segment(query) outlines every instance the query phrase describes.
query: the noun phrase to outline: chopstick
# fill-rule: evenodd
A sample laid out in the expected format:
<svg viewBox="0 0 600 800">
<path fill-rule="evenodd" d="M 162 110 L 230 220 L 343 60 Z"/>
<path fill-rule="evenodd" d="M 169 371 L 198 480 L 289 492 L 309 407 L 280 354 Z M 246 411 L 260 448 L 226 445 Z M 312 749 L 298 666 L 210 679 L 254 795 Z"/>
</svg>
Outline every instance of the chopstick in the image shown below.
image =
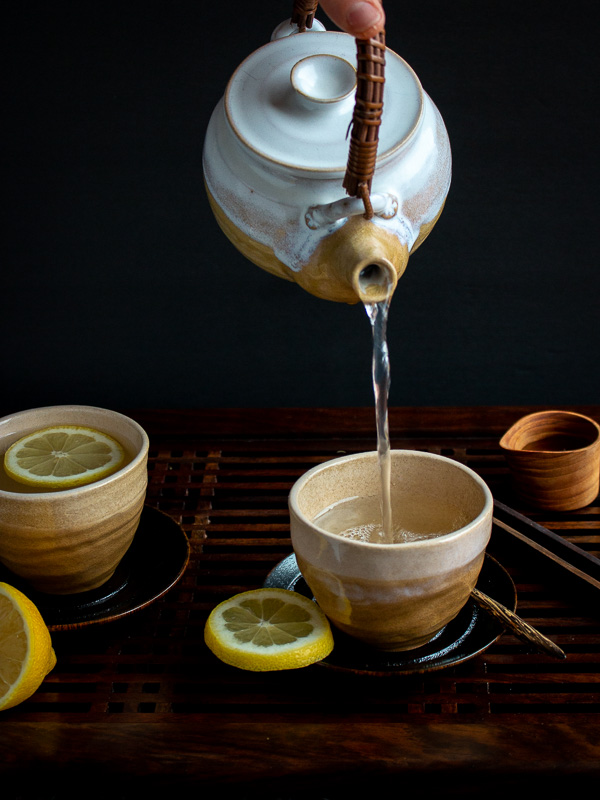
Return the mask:
<svg viewBox="0 0 600 800">
<path fill-rule="evenodd" d="M 587 585 L 594 589 L 600 589 L 600 560 L 558 535 L 501 503 L 495 500 L 495 512 L 493 522 L 496 526 L 534 550 L 539 554 Z M 499 516 L 509 517 L 513 525 L 507 522 Z"/>
<path fill-rule="evenodd" d="M 541 554 L 549 558 L 557 564 L 596 588 L 600 589 L 600 581 L 597 581 L 586 573 L 556 555 L 546 548 L 534 542 L 525 535 L 499 520 L 494 517 L 494 523 L 504 530 L 532 547 Z"/>
</svg>

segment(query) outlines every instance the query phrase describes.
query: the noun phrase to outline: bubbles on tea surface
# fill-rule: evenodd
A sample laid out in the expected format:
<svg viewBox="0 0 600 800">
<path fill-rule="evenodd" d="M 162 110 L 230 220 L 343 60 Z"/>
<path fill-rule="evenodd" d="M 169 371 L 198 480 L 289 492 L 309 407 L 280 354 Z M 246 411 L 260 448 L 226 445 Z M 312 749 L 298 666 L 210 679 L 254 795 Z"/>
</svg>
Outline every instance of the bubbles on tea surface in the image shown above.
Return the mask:
<svg viewBox="0 0 600 800">
<path fill-rule="evenodd" d="M 322 529 L 340 536 L 363 542 L 387 544 L 391 543 L 396 544 L 434 538 L 448 534 L 459 529 L 469 522 L 470 517 L 452 504 L 446 501 L 428 496 L 403 498 L 393 504 L 393 528 L 390 536 L 385 534 L 381 523 L 379 497 L 358 497 L 348 498 L 326 509 L 314 518 L 314 523 Z"/>
<path fill-rule="evenodd" d="M 363 542 L 388 544 L 389 543 L 395 544 L 426 537 L 415 533 L 401 529 L 394 529 L 391 533 L 391 537 L 384 534 L 383 525 L 376 523 L 371 523 L 349 528 L 336 533 L 342 537 Z"/>
<path fill-rule="evenodd" d="M 371 523 L 350 528 L 337 532 L 340 536 L 364 542 L 370 542 L 377 541 L 377 537 L 382 536 L 382 528 L 381 524 Z"/>
<path fill-rule="evenodd" d="M 315 517 L 314 522 L 319 527 L 329 532 L 349 538 L 357 539 L 361 541 L 373 541 L 381 535 L 382 529 L 380 502 L 379 497 L 350 497 L 325 509 Z"/>
<path fill-rule="evenodd" d="M 419 532 L 397 527 L 392 530 L 391 541 L 385 535 L 381 524 L 374 523 L 357 526 L 336 532 L 341 537 L 355 540 L 363 542 L 388 544 L 389 543 L 396 544 L 414 541 L 436 538 L 459 528 L 462 525 L 457 525 L 457 527 L 444 530 L 424 532 Z"/>
</svg>

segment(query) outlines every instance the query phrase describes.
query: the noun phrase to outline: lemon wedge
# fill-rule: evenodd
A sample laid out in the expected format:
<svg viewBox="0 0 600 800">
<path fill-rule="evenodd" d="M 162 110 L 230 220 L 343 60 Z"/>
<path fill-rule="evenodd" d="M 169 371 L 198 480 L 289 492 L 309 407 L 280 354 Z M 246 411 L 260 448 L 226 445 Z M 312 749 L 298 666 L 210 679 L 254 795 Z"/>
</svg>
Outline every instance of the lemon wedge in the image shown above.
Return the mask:
<svg viewBox="0 0 600 800">
<path fill-rule="evenodd" d="M 221 603 L 212 610 L 205 625 L 205 642 L 214 655 L 227 664 L 246 670 L 257 671 L 285 670 L 307 666 L 323 659 L 332 651 L 334 643 L 329 621 L 317 605 L 307 598 L 292 591 L 274 588 L 265 588 L 240 593 Z"/>
<path fill-rule="evenodd" d="M 39 687 L 46 676 L 56 665 L 56 656 L 52 646 L 50 634 L 37 607 L 20 591 L 5 583 L 0 583 L 0 710 L 4 710 L 15 706 L 30 697 Z"/>
<path fill-rule="evenodd" d="M 96 481 L 113 473 L 122 466 L 125 456 L 123 447 L 111 436 L 91 428 L 71 425 L 63 425 L 45 428 L 26 435 L 11 445 L 6 452 L 4 458 L 5 471 L 15 481 L 44 490 L 72 488 Z"/>
</svg>

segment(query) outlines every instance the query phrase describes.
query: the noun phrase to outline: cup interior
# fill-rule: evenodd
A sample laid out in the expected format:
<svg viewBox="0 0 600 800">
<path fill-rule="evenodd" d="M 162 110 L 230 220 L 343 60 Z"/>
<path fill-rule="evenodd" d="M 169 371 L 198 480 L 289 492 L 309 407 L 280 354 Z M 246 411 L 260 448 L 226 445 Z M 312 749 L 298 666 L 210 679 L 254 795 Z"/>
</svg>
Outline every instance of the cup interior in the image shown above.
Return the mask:
<svg viewBox="0 0 600 800">
<path fill-rule="evenodd" d="M 93 406 L 73 405 L 58 405 L 27 410 L 3 417 L 0 421 L 0 462 L 8 448 L 16 441 L 26 435 L 40 429 L 54 425 L 68 424 L 85 426 L 97 429 L 114 437 L 126 450 L 126 463 L 121 469 L 109 476 L 93 483 L 69 489 L 60 490 L 61 496 L 86 491 L 105 481 L 112 480 L 124 470 L 136 465 L 139 460 L 146 458 L 149 445 L 148 436 L 142 427 L 129 417 L 114 411 Z M 11 489 L 0 483 L 0 494 L 12 494 Z M 38 489 L 34 489 L 31 496 L 45 494 Z M 23 492 L 23 487 L 19 487 L 19 492 Z"/>
<path fill-rule="evenodd" d="M 503 449 L 511 451 L 522 451 L 546 453 L 571 452 L 584 449 L 596 444 L 600 437 L 600 428 L 594 420 L 576 413 L 559 411 L 549 411 L 536 413 L 523 417 L 509 429 L 500 441 L 500 445 Z"/>
<path fill-rule="evenodd" d="M 431 498 L 460 509 L 464 527 L 483 514 L 488 504 L 492 502 L 489 490 L 476 473 L 458 463 L 440 456 L 416 451 L 392 451 L 391 466 L 391 485 L 392 501 L 394 505 L 401 505 L 403 501 L 422 500 L 424 508 Z M 352 497 L 381 497 L 381 480 L 377 453 L 373 452 L 334 459 L 307 472 L 294 486 L 290 495 L 290 502 L 300 516 L 315 527 L 320 529 L 319 522 L 314 520 L 326 509 Z"/>
<path fill-rule="evenodd" d="M 292 544 L 300 571 L 319 605 L 335 626 L 349 635 L 377 649 L 404 650 L 416 648 L 427 642 L 460 612 L 477 581 L 491 531 L 493 498 L 485 482 L 472 469 L 443 456 L 419 451 L 394 450 L 391 454 L 392 534 L 383 540 L 370 535 L 382 521 L 379 507 L 379 517 L 341 528 L 336 527 L 340 517 L 346 522 L 346 500 L 358 497 L 359 515 L 364 514 L 364 497 L 382 498 L 378 453 L 362 453 L 331 460 L 310 470 L 294 484 L 289 498 Z M 334 506 L 332 512 L 326 529 L 319 515 Z M 366 518 L 377 515 L 377 504 L 368 503 Z M 415 525 L 404 524 L 409 517 Z"/>
</svg>

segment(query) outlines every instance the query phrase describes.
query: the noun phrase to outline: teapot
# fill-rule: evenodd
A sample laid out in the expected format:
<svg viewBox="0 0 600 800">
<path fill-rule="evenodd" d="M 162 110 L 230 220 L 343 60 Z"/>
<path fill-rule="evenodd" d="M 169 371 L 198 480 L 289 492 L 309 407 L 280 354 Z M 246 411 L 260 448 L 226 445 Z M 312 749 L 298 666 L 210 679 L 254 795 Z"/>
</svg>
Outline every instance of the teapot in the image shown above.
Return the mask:
<svg viewBox="0 0 600 800">
<path fill-rule="evenodd" d="M 451 179 L 451 152 L 444 121 L 409 64 L 386 46 L 383 32 L 378 39 L 360 40 L 342 32 L 329 31 L 313 17 L 317 3 L 298 0 L 291 18 L 275 28 L 269 41 L 245 59 L 230 77 L 224 96 L 213 111 L 206 133 L 203 156 L 205 186 L 212 211 L 224 234 L 247 259 L 276 276 L 297 282 L 303 289 L 320 298 L 349 303 L 376 303 L 392 293 L 411 255 L 427 237 L 443 210 Z"/>
</svg>

